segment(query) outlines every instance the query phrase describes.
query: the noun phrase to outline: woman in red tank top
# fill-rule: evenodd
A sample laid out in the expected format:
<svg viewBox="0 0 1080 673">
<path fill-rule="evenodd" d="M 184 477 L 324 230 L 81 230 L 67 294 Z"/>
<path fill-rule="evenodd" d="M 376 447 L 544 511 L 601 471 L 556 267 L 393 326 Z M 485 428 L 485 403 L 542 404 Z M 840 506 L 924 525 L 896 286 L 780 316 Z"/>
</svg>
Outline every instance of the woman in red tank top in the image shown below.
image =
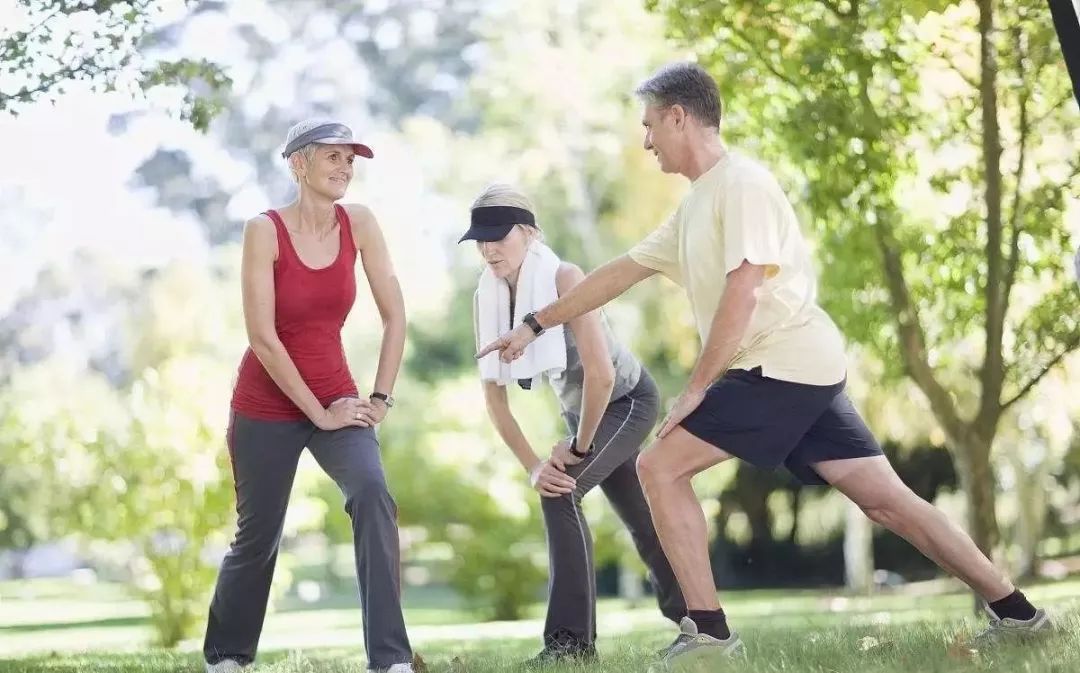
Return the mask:
<svg viewBox="0 0 1080 673">
<path fill-rule="evenodd" d="M 342 490 L 345 509 L 352 521 L 369 670 L 410 673 L 412 655 L 401 612 L 396 506 L 386 486 L 375 429 L 393 405 L 392 390 L 401 362 L 406 334 L 403 298 L 380 228 L 370 210 L 362 205 L 338 205 L 352 179 L 354 157 L 373 158 L 370 148 L 354 140 L 347 126 L 330 120 L 309 120 L 290 128 L 283 154 L 300 189 L 295 202 L 249 220 L 245 226 L 241 269 L 243 308 L 249 346 L 242 359 L 233 396 L 228 440 L 237 494 L 238 530 L 222 563 L 209 616 L 204 651 L 208 672 L 233 671 L 253 662 L 264 617 L 288 498 L 300 453 L 306 447 Z M 340 332 L 356 296 L 355 262 L 359 255 L 383 326 L 382 347 L 370 396 L 359 397 L 345 358 Z"/>
</svg>

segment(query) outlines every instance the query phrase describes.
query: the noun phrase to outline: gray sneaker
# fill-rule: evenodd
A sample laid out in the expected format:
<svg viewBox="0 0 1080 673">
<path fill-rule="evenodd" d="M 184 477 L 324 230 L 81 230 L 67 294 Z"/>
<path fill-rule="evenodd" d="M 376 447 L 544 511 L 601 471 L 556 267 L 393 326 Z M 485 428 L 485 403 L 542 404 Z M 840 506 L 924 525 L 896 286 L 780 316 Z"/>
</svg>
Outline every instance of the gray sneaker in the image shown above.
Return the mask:
<svg viewBox="0 0 1080 673">
<path fill-rule="evenodd" d="M 1043 609 L 1036 609 L 1035 615 L 1030 620 L 1019 620 L 1010 618 L 1000 619 L 988 610 L 991 617 L 988 627 L 973 637 L 968 644 L 972 649 L 984 649 L 1005 642 L 1018 642 L 1035 637 L 1046 635 L 1052 632 L 1053 624 Z"/>
<path fill-rule="evenodd" d="M 737 633 L 732 631 L 730 637 L 723 640 L 704 634 L 699 633 L 696 623 L 687 616 L 680 621 L 680 633 L 671 645 L 657 653 L 660 661 L 649 668 L 649 673 L 663 673 L 681 671 L 711 671 L 715 665 L 737 657 L 745 658 L 745 648 Z"/>
<path fill-rule="evenodd" d="M 237 673 L 245 667 L 235 660 L 229 659 L 225 659 L 213 664 L 206 663 L 205 669 L 206 673 Z"/>
</svg>

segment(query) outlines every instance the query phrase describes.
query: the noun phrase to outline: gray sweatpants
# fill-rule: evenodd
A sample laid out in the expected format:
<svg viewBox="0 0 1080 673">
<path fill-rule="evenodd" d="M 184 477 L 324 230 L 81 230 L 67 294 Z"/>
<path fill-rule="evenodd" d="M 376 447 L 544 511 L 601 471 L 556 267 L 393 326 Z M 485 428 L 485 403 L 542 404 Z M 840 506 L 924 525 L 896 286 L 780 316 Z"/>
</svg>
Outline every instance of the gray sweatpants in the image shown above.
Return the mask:
<svg viewBox="0 0 1080 673">
<path fill-rule="evenodd" d="M 389 492 L 380 459 L 378 442 L 374 429 L 353 427 L 332 431 L 320 431 L 309 421 L 258 421 L 233 412 L 228 436 L 237 500 L 238 527 L 234 541 L 222 563 L 210 609 L 203 654 L 210 664 L 229 658 L 245 665 L 254 659 L 264 619 L 289 496 L 301 452 L 307 447 L 324 471 L 337 483 L 345 498 L 344 508 L 352 520 L 355 559 L 363 618 L 363 635 L 369 668 L 381 669 L 413 660 L 400 604 L 399 542 L 396 521 L 397 508 Z"/>
<path fill-rule="evenodd" d="M 648 568 L 662 615 L 676 622 L 687 614 L 687 608 L 672 569 L 663 552 L 636 471 L 636 459 L 642 444 L 656 423 L 659 409 L 659 392 L 648 371 L 642 370 L 641 380 L 629 394 L 610 403 L 602 419 L 594 440 L 595 451 L 590 457 L 566 471 L 577 480 L 576 492 L 557 498 L 541 498 L 549 552 L 549 602 L 544 634 L 545 647 L 592 647 L 596 637 L 596 591 L 591 532 L 581 510 L 581 499 L 598 484 L 615 511 L 627 527 L 639 554 Z M 577 417 L 566 415 L 571 432 L 576 432 Z"/>
</svg>

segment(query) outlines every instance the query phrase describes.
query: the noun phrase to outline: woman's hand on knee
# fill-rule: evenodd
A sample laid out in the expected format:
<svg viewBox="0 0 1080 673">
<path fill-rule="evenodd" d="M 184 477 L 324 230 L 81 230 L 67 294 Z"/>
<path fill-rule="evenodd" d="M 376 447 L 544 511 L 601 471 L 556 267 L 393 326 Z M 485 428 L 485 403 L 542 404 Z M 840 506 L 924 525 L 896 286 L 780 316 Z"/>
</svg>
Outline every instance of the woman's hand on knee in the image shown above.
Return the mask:
<svg viewBox="0 0 1080 673">
<path fill-rule="evenodd" d="M 373 417 L 371 401 L 349 397 L 336 399 L 326 409 L 326 415 L 315 424 L 321 429 L 328 431 L 350 426 L 371 427 L 377 422 Z"/>
<path fill-rule="evenodd" d="M 563 439 L 553 445 L 550 462 L 561 471 L 565 471 L 566 467 L 576 465 L 582 462 L 583 458 L 574 455 L 570 450 L 571 444 L 571 439 Z"/>
<path fill-rule="evenodd" d="M 576 487 L 576 480 L 564 473 L 549 460 L 540 463 L 530 472 L 530 483 L 543 497 L 556 498 L 574 491 Z"/>
</svg>

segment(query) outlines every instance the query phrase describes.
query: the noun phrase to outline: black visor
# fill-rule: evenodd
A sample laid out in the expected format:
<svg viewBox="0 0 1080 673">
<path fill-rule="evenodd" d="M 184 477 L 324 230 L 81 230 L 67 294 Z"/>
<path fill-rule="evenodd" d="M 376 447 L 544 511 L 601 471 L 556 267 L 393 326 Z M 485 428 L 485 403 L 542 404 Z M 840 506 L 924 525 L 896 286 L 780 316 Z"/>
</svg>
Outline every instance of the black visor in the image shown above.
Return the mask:
<svg viewBox="0 0 1080 673">
<path fill-rule="evenodd" d="M 459 239 L 459 243 L 469 240 L 488 242 L 499 241 L 506 237 L 515 225 L 521 224 L 536 227 L 535 218 L 532 212 L 521 208 L 506 206 L 486 206 L 475 208 L 471 211 L 471 225 L 468 231 Z"/>
</svg>

